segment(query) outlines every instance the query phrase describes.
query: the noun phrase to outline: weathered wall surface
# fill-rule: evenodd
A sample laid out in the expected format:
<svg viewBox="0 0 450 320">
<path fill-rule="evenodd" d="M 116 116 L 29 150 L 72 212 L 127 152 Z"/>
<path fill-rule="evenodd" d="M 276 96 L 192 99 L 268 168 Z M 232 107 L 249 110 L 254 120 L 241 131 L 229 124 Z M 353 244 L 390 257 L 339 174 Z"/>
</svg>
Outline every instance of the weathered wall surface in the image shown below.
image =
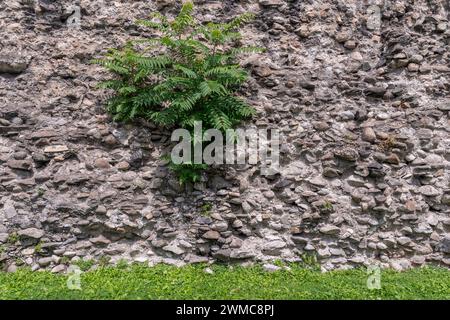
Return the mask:
<svg viewBox="0 0 450 320">
<path fill-rule="evenodd" d="M 0 0 L 0 261 L 8 271 L 23 263 L 34 267 L 63 271 L 70 262 L 79 259 L 104 259 L 176 263 L 210 261 L 263 261 L 273 259 L 296 261 L 306 254 L 316 255 L 325 270 L 378 263 L 400 269 L 430 263 L 450 266 L 450 128 L 449 124 L 450 98 L 449 6 L 447 1 L 358 1 L 350 0 L 286 1 L 279 0 L 227 1 L 197 1 L 199 20 L 224 19 L 246 11 L 257 12 L 257 21 L 245 29 L 245 42 L 266 47 L 267 53 L 245 60 L 253 74 L 245 94 L 258 111 L 253 126 L 281 128 L 283 135 L 281 175 L 268 179 L 260 175 L 258 166 L 229 166 L 188 190 L 179 187 L 176 180 L 158 160 L 170 136 L 148 125 L 122 125 L 113 123 L 104 112 L 102 92 L 94 90 L 96 83 L 106 75 L 102 69 L 88 64 L 90 58 L 143 33 L 130 22 L 159 8 L 167 13 L 176 12 L 173 1 Z M 68 7 L 75 2 L 81 6 L 81 30 L 69 27 L 66 20 L 72 12 Z M 377 20 L 377 7 L 383 18 Z"/>
</svg>

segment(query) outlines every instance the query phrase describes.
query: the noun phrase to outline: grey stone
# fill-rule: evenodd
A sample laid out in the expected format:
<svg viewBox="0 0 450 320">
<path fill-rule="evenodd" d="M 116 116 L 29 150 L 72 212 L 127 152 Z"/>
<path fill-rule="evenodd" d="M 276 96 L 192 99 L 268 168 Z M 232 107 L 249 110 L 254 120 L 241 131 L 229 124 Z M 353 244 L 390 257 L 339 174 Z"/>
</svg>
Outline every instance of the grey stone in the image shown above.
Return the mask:
<svg viewBox="0 0 450 320">
<path fill-rule="evenodd" d="M 40 267 L 46 267 L 50 265 L 53 261 L 53 258 L 51 257 L 46 257 L 38 259 L 37 263 L 38 263 Z"/>
<path fill-rule="evenodd" d="M 6 270 L 7 272 L 12 273 L 16 272 L 17 270 L 17 266 L 14 264 L 12 264 L 8 266 Z"/>
<path fill-rule="evenodd" d="M 265 244 L 265 245 L 263 248 L 263 252 L 267 254 L 276 256 L 281 254 L 281 250 L 286 247 L 286 243 L 284 241 L 280 240 L 274 240 Z"/>
<path fill-rule="evenodd" d="M 438 196 L 441 193 L 438 190 L 431 186 L 427 185 L 426 186 L 422 186 L 419 188 L 419 192 L 424 195 L 430 197 Z"/>
<path fill-rule="evenodd" d="M 259 4 L 262 6 L 268 7 L 275 6 L 280 6 L 284 4 L 284 1 L 280 0 L 259 0 Z"/>
<path fill-rule="evenodd" d="M 344 149 L 339 149 L 335 151 L 335 156 L 339 158 L 344 160 L 353 162 L 358 160 L 359 159 L 359 155 L 357 151 L 355 149 L 349 148 L 342 148 Z"/>
<path fill-rule="evenodd" d="M 44 152 L 47 153 L 58 153 L 65 152 L 69 150 L 67 146 L 63 145 L 55 145 L 53 146 L 49 146 L 44 148 Z"/>
<path fill-rule="evenodd" d="M 376 140 L 376 135 L 374 130 L 370 127 L 365 127 L 362 132 L 362 139 L 365 141 L 371 142 L 375 142 Z"/>
<path fill-rule="evenodd" d="M 15 208 L 15 203 L 12 201 L 8 199 L 4 204 L 3 208 L 3 212 L 5 216 L 7 219 L 11 219 L 15 217 L 17 214 L 17 212 Z"/>
<path fill-rule="evenodd" d="M 39 229 L 35 228 L 27 228 L 29 229 L 19 230 L 17 234 L 21 237 L 36 239 L 38 240 L 39 239 L 43 237 L 45 233 L 44 230 Z"/>
<path fill-rule="evenodd" d="M 220 237 L 220 233 L 216 231 L 212 230 L 205 232 L 202 237 L 209 240 L 218 240 Z"/>
<path fill-rule="evenodd" d="M 94 244 L 99 245 L 107 245 L 112 242 L 104 236 L 102 235 L 97 236 L 99 237 L 91 238 L 92 239 L 88 240 Z"/>
<path fill-rule="evenodd" d="M 209 261 L 208 257 L 195 255 L 193 254 L 188 254 L 184 260 L 191 264 L 200 263 L 207 263 Z"/>
<path fill-rule="evenodd" d="M 319 229 L 320 232 L 327 235 L 335 235 L 340 233 L 340 228 L 336 226 L 330 225 L 325 225 Z"/>
<path fill-rule="evenodd" d="M 442 241 L 441 241 L 439 245 L 440 251 L 446 253 L 446 254 L 450 254 L 450 236 L 445 236 L 447 237 L 444 237 Z"/>
<path fill-rule="evenodd" d="M 8 167 L 19 170 L 31 171 L 32 169 L 32 162 L 29 160 L 18 160 L 12 159 L 7 162 Z"/>
<path fill-rule="evenodd" d="M 20 74 L 26 70 L 28 66 L 28 62 L 25 58 L 20 56 L 15 53 L 12 53 L 8 54 L 0 54 L 0 73 Z"/>
<path fill-rule="evenodd" d="M 176 255 L 181 255 L 185 253 L 185 250 L 175 245 L 168 245 L 162 248 L 162 249 L 169 252 L 174 253 Z"/>
<path fill-rule="evenodd" d="M 268 272 L 274 272 L 282 270 L 282 268 L 278 266 L 271 264 L 264 264 L 263 267 L 264 270 Z"/>
</svg>

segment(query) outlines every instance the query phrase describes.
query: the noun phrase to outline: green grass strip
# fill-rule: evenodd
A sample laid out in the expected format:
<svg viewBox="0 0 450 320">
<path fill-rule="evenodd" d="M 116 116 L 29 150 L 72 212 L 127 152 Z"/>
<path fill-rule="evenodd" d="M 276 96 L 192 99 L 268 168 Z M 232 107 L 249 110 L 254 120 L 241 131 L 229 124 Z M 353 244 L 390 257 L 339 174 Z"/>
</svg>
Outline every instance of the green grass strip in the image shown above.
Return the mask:
<svg viewBox="0 0 450 320">
<path fill-rule="evenodd" d="M 35 272 L 25 269 L 21 269 L 14 273 L 0 273 L 0 299 L 259 299 L 265 300 L 276 299 L 450 299 L 450 270 L 430 267 L 413 269 L 403 272 L 388 270 L 381 270 L 381 289 L 368 290 L 367 283 L 368 276 L 365 270 L 361 269 L 323 273 L 316 270 L 306 269 L 293 265 L 290 271 L 285 270 L 269 273 L 263 270 L 260 266 L 248 267 L 213 265 L 214 274 L 207 274 L 203 270 L 206 266 L 192 265 L 180 268 L 166 265 L 151 267 L 135 265 L 129 267 L 103 267 L 93 271 L 86 272 L 81 275 L 81 290 L 70 290 L 67 286 L 68 275 L 54 274 L 47 272 Z"/>
</svg>

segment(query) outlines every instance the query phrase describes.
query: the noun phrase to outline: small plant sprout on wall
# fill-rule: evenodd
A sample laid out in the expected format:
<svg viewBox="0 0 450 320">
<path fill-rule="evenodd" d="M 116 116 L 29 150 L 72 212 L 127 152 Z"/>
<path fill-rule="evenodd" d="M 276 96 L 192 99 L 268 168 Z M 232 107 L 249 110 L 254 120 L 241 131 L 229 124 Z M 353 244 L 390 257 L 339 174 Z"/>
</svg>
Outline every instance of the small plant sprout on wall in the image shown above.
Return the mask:
<svg viewBox="0 0 450 320">
<path fill-rule="evenodd" d="M 158 13 L 151 14 L 151 20 L 139 20 L 138 24 L 156 31 L 157 36 L 129 42 L 122 49 L 110 49 L 106 56 L 93 62 L 100 64 L 114 74 L 113 78 L 100 84 L 102 88 L 114 90 L 114 95 L 108 100 L 108 111 L 116 121 L 130 121 L 137 118 L 146 119 L 163 128 L 172 129 L 182 128 L 188 130 L 193 138 L 194 125 L 197 122 L 201 122 L 203 132 L 209 129 L 216 129 L 224 133 L 227 129 L 233 129 L 245 119 L 249 119 L 256 114 L 255 109 L 238 96 L 237 92 L 248 77 L 247 72 L 238 63 L 240 55 L 261 52 L 262 48 L 238 45 L 241 36 L 239 29 L 253 19 L 253 14 L 243 14 L 226 23 L 213 23 L 201 24 L 193 16 L 194 7 L 192 2 L 185 2 L 176 18 L 171 19 Z M 171 162 L 170 167 L 178 176 L 181 183 L 198 181 L 203 170 L 207 168 L 207 164 L 198 164 L 193 161 L 187 161 L 180 164 Z M 190 139 L 193 147 L 200 142 L 195 139 Z"/>
</svg>

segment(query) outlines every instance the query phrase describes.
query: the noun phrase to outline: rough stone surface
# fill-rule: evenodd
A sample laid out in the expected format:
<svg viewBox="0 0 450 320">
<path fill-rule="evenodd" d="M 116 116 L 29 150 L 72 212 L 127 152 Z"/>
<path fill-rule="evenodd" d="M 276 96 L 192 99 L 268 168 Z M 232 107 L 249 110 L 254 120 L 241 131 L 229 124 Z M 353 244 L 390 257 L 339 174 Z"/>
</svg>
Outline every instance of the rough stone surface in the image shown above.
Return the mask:
<svg viewBox="0 0 450 320">
<path fill-rule="evenodd" d="M 229 166 L 207 174 L 200 183 L 183 188 L 159 159 L 171 135 L 143 121 L 127 125 L 114 123 L 105 112 L 105 94 L 94 86 L 108 75 L 102 68 L 89 64 L 91 59 L 144 34 L 143 29 L 132 26 L 132 21 L 146 17 L 158 8 L 169 14 L 177 13 L 172 1 L 107 1 L 81 0 L 81 27 L 67 24 L 74 1 L 8 0 L 0 3 L 0 241 L 8 243 L 0 261 L 7 271 L 15 271 L 15 261 L 23 261 L 34 270 L 43 268 L 62 273 L 69 261 L 108 258 L 113 263 L 123 259 L 152 264 L 162 262 L 178 265 L 218 260 L 230 262 L 254 261 L 268 263 L 274 260 L 299 261 L 305 253 L 315 255 L 324 270 L 374 264 L 399 269 L 430 263 L 449 266 L 450 162 L 450 90 L 449 9 L 445 1 L 358 1 L 328 0 L 306 1 L 259 0 L 237 1 L 199 1 L 197 17 L 205 22 L 214 18 L 225 21 L 234 15 L 250 11 L 257 13 L 255 22 L 244 29 L 244 42 L 267 48 L 265 53 L 247 58 L 242 63 L 250 68 L 251 78 L 243 93 L 258 112 L 253 125 L 280 127 L 282 140 L 280 173 L 270 177 L 259 176 L 258 165 L 242 167 Z M 379 5 L 382 18 L 375 16 L 368 5 Z M 204 214 L 205 203 L 212 208 Z M 19 233 L 20 241 L 10 242 Z M 38 240 L 41 250 L 33 250 Z"/>
<path fill-rule="evenodd" d="M 0 54 L 0 74 L 4 73 L 15 74 L 19 74 L 23 72 L 27 69 L 28 63 L 27 59 L 16 52 L 17 53 L 4 53 Z"/>
<path fill-rule="evenodd" d="M 22 237 L 26 237 L 35 239 L 39 239 L 43 237 L 44 233 L 44 231 L 39 229 L 33 228 L 27 228 L 29 229 L 20 230 L 18 233 L 18 235 Z"/>
</svg>

